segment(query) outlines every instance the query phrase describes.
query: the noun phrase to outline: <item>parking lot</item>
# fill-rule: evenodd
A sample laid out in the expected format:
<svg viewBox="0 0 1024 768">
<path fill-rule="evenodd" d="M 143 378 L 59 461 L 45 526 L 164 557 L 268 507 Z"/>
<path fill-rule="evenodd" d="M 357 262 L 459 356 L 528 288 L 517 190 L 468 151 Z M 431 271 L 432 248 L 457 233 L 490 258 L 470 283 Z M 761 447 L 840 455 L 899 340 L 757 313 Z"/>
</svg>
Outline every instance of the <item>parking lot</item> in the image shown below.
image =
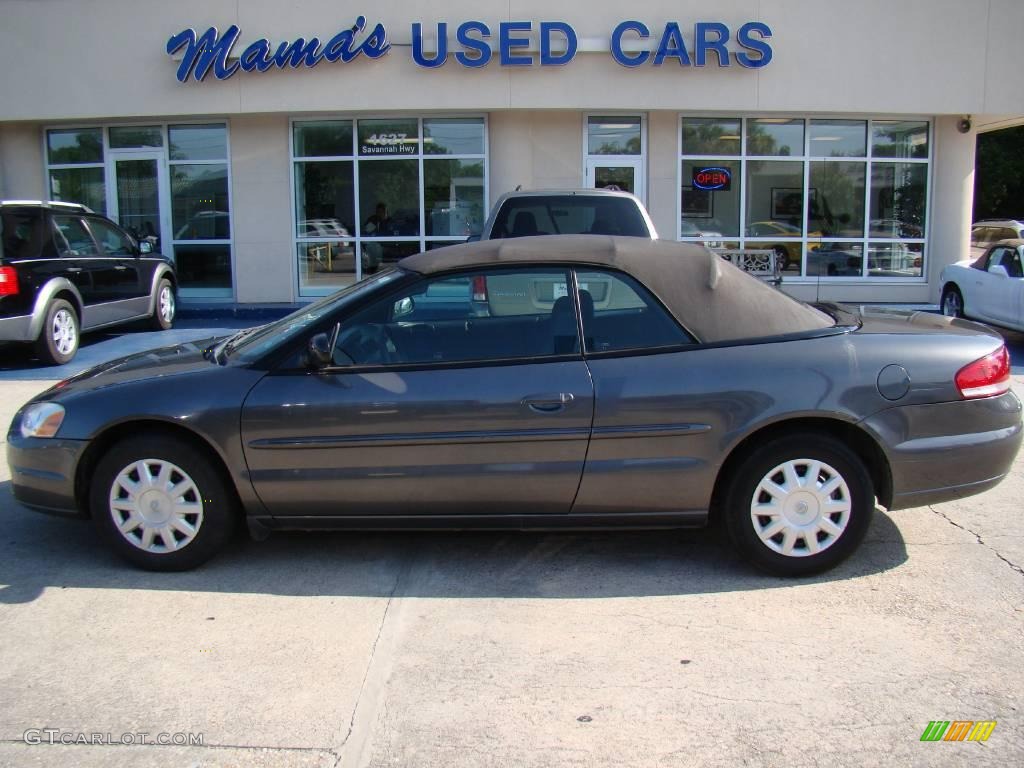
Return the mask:
<svg viewBox="0 0 1024 768">
<path fill-rule="evenodd" d="M 230 551 L 193 573 L 155 574 L 130 569 L 102 547 L 91 525 L 29 512 L 13 502 L 6 463 L 0 475 L 0 764 L 56 766 L 454 766 L 635 766 L 1024 765 L 1024 732 L 1020 695 L 1024 687 L 1024 454 L 1008 480 L 983 496 L 890 514 L 878 509 L 864 546 L 839 569 L 811 579 L 787 580 L 764 576 L 737 560 L 716 531 L 609 533 L 278 534 L 259 544 L 240 537 Z M 115 354 L 205 336 L 245 322 L 192 322 L 160 336 L 139 331 L 89 338 L 72 365 L 60 370 L 36 368 L 15 350 L 0 351 L 0 420 L 6 425 L 23 402 L 61 376 Z M 922 731 L 933 720 L 998 721 L 986 742 L 921 742 Z M 1015 391 L 1024 398 L 1024 343 L 1012 336 Z"/>
</svg>

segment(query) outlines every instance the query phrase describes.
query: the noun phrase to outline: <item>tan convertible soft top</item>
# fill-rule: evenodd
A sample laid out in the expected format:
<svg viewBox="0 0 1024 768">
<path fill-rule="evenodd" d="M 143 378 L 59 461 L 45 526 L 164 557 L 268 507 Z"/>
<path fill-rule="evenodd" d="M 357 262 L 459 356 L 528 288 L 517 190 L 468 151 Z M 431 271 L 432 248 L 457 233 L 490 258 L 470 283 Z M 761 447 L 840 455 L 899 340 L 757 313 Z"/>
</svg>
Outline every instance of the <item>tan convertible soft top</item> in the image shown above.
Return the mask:
<svg viewBox="0 0 1024 768">
<path fill-rule="evenodd" d="M 831 317 L 750 276 L 699 245 L 637 238 L 590 235 L 560 235 L 482 241 L 443 248 L 407 257 L 397 264 L 402 269 L 424 274 L 499 264 L 583 264 L 612 267 L 634 276 L 658 297 L 680 322 L 705 343 L 772 336 L 816 330 L 835 325 Z"/>
</svg>

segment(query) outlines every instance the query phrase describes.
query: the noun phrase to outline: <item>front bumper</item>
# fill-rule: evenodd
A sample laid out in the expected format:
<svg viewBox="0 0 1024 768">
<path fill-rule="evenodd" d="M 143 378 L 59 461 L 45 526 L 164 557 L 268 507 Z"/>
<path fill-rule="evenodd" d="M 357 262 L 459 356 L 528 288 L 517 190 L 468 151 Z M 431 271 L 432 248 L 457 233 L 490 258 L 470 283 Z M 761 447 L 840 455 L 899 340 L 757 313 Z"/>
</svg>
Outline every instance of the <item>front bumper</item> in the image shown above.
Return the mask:
<svg viewBox="0 0 1024 768">
<path fill-rule="evenodd" d="M 895 510 L 953 500 L 980 493 L 995 486 L 1008 474 L 1022 442 L 1022 405 L 1014 393 L 1008 392 L 999 396 L 974 400 L 890 408 L 865 420 L 864 425 L 879 438 L 889 459 L 892 483 L 892 498 L 888 509 Z"/>
<path fill-rule="evenodd" d="M 7 456 L 15 499 L 24 505 L 40 511 L 67 516 L 87 517 L 87 509 L 77 506 L 75 490 L 75 475 L 79 462 L 89 442 L 82 440 L 27 438 L 12 432 L 8 437 Z"/>
</svg>

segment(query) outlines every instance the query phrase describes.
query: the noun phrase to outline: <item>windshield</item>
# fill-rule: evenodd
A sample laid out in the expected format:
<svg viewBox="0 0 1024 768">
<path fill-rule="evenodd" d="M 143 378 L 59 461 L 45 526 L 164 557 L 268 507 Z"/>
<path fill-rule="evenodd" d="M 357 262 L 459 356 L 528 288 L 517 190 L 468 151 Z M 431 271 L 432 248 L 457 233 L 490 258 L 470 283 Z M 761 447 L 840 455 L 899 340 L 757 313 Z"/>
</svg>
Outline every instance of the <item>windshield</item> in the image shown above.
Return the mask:
<svg viewBox="0 0 1024 768">
<path fill-rule="evenodd" d="M 549 194 L 508 198 L 497 213 L 490 237 L 496 239 L 538 235 L 565 234 L 596 234 L 630 236 L 649 238 L 651 234 L 636 203 L 630 198 L 610 196 Z"/>
<path fill-rule="evenodd" d="M 381 273 L 363 281 L 356 283 L 307 306 L 277 321 L 261 327 L 245 337 L 239 339 L 232 344 L 230 356 L 243 362 L 253 362 L 275 347 L 303 333 L 323 318 L 346 304 L 356 300 L 380 287 L 397 281 L 407 274 L 395 268 Z"/>
</svg>

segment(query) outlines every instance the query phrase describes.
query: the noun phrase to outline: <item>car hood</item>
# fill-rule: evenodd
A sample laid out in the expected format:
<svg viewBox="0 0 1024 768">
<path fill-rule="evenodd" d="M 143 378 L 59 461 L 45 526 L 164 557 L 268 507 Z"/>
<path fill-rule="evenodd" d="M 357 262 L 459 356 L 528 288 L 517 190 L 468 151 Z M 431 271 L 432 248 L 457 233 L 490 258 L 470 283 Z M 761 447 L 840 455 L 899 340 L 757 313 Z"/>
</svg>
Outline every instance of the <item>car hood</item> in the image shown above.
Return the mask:
<svg viewBox="0 0 1024 768">
<path fill-rule="evenodd" d="M 219 367 L 207 351 L 224 337 L 210 337 L 182 344 L 154 349 L 118 358 L 93 367 L 60 382 L 45 393 L 40 399 L 46 399 L 50 396 L 78 394 L 89 390 L 137 381 L 183 375 L 196 371 Z"/>
</svg>

